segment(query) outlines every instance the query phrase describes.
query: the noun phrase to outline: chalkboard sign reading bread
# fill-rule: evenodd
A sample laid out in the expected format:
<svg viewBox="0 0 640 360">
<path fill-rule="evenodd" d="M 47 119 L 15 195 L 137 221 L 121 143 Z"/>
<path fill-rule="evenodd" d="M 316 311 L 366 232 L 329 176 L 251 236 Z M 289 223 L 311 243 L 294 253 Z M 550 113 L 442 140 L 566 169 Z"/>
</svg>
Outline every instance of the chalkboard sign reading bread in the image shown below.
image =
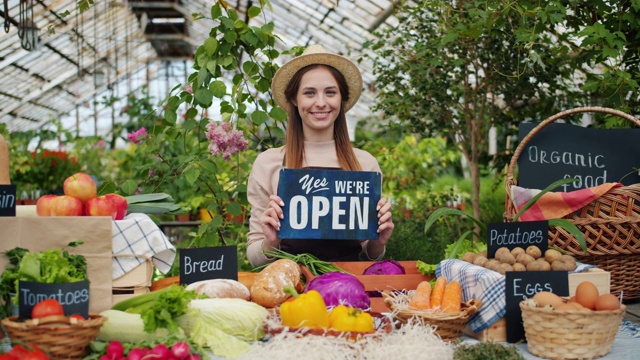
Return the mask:
<svg viewBox="0 0 640 360">
<path fill-rule="evenodd" d="M 225 279 L 238 280 L 238 272 L 237 246 L 232 245 L 230 246 L 207 247 L 193 248 L 184 248 L 180 250 L 179 268 L 180 272 L 180 284 L 189 284 L 204 280 L 215 279 Z"/>
<path fill-rule="evenodd" d="M 278 235 L 281 239 L 323 239 L 346 240 L 369 240 L 378 238 L 377 230 L 378 222 L 376 207 L 381 195 L 381 174 L 377 172 L 357 171 L 348 171 L 325 169 L 282 169 L 280 173 L 278 188 L 278 194 L 285 204 L 283 208 L 284 215 Z"/>
<path fill-rule="evenodd" d="M 552 123 L 541 129 L 535 136 L 531 137 L 518 159 L 519 174 L 518 178 L 519 186 L 534 189 L 542 189 L 559 179 L 576 178 L 575 182 L 562 185 L 557 191 L 567 192 L 596 186 L 608 182 L 620 182 L 626 185 L 640 183 L 640 175 L 638 171 L 640 167 L 640 129 L 602 129 L 590 128 L 564 123 Z M 539 124 L 521 123 L 519 127 L 519 139 L 521 140 Z"/>
</svg>

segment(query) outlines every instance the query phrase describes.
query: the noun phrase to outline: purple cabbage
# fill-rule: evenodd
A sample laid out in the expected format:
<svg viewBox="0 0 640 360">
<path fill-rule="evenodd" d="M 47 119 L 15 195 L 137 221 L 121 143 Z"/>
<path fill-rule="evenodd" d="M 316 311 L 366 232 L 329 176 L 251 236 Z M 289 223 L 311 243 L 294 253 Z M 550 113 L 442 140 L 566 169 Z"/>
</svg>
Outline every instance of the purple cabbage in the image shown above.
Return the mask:
<svg viewBox="0 0 640 360">
<path fill-rule="evenodd" d="M 341 272 L 331 272 L 320 275 L 311 280 L 308 284 L 305 291 L 315 290 L 320 293 L 328 307 L 335 306 L 342 304 L 355 308 L 366 310 L 370 308 L 370 299 L 362 283 L 355 275 Z"/>
<path fill-rule="evenodd" d="M 378 261 L 368 267 L 364 270 L 363 275 L 395 275 L 406 274 L 405 268 L 398 262 L 394 260 L 381 260 L 383 261 Z"/>
</svg>

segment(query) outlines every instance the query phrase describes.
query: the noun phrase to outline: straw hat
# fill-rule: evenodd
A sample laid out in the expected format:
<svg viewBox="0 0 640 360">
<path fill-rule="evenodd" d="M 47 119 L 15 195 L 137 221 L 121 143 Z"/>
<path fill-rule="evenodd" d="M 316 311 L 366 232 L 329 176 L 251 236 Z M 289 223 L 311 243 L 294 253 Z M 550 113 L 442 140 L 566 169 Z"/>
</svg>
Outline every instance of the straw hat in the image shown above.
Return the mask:
<svg viewBox="0 0 640 360">
<path fill-rule="evenodd" d="M 321 64 L 328 65 L 336 69 L 342 73 L 347 83 L 349 91 L 349 100 L 343 104 L 345 113 L 354 106 L 361 94 L 362 88 L 362 76 L 357 66 L 350 60 L 342 56 L 335 54 L 326 52 L 321 45 L 311 45 L 299 56 L 287 62 L 278 70 L 274 76 L 271 87 L 274 98 L 276 102 L 280 107 L 289 112 L 291 105 L 287 100 L 284 92 L 294 74 L 304 67 L 314 64 Z"/>
</svg>

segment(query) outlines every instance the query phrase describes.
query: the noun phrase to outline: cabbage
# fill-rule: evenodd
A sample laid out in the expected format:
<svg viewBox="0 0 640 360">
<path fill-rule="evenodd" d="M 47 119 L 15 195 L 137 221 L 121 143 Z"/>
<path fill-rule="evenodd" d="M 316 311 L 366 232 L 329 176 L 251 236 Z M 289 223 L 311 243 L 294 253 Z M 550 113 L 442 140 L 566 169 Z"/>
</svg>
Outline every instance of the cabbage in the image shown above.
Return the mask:
<svg viewBox="0 0 640 360">
<path fill-rule="evenodd" d="M 328 272 L 312 279 L 306 287 L 305 292 L 312 290 L 318 291 L 322 296 L 325 302 L 328 307 L 334 306 L 342 304 L 348 306 L 365 310 L 370 308 L 370 300 L 369 296 L 365 290 L 364 286 L 357 277 L 349 273 L 335 272 Z"/>
<path fill-rule="evenodd" d="M 231 298 L 207 298 L 205 299 L 194 299 L 189 304 L 189 308 L 186 314 L 176 318 L 177 323 L 194 342 L 201 346 L 211 348 L 215 356 L 230 357 L 236 357 L 247 351 L 250 343 L 263 338 L 264 334 L 263 323 L 269 312 L 263 307 L 257 304 L 243 299 Z"/>
<path fill-rule="evenodd" d="M 393 275 L 406 274 L 405 268 L 401 264 L 396 261 L 392 260 L 384 260 L 376 262 L 364 270 L 363 275 Z"/>
</svg>

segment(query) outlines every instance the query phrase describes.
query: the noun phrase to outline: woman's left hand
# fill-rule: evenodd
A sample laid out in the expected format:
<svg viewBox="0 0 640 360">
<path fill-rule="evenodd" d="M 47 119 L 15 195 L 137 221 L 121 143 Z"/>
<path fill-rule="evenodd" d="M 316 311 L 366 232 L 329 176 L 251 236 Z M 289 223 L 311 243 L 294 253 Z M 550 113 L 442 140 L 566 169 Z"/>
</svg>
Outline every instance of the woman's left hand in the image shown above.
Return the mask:
<svg viewBox="0 0 640 360">
<path fill-rule="evenodd" d="M 392 218 L 391 208 L 391 204 L 386 198 L 381 198 L 377 204 L 378 214 L 378 230 L 379 236 L 377 242 L 381 245 L 385 245 L 388 241 L 392 234 L 394 229 L 394 224 Z"/>
</svg>

